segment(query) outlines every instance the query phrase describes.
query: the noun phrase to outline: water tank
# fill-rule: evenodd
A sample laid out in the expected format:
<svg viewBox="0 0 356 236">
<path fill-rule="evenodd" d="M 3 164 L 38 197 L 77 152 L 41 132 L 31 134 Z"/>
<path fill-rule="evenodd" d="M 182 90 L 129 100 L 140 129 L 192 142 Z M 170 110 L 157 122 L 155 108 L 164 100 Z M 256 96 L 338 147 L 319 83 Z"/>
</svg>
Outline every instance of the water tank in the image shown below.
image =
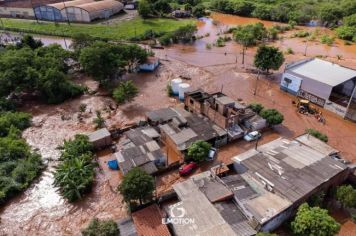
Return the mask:
<svg viewBox="0 0 356 236">
<path fill-rule="evenodd" d="M 179 98 L 180 100 L 184 100 L 184 93 L 189 91 L 190 89 L 190 85 L 186 83 L 181 83 L 179 86 Z"/>
<path fill-rule="evenodd" d="M 179 94 L 179 84 L 183 83 L 182 82 L 182 80 L 178 78 L 177 79 L 173 79 L 171 82 L 171 86 L 174 94 L 177 95 Z"/>
</svg>

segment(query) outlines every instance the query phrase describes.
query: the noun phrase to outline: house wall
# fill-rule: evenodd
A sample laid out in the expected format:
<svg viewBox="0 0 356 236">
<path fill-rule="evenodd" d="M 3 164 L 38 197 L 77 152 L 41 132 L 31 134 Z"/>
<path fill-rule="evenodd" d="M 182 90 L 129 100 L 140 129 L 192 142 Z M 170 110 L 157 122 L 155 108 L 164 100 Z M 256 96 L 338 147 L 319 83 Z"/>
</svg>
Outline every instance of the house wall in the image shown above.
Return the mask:
<svg viewBox="0 0 356 236">
<path fill-rule="evenodd" d="M 347 110 L 347 108 L 337 104 L 330 101 L 327 101 L 325 104 L 324 108 L 328 110 L 333 112 L 342 117 L 345 117 Z"/>
<path fill-rule="evenodd" d="M 189 96 L 186 96 L 184 102 L 186 109 L 190 112 L 197 114 L 203 114 L 203 104 L 197 101 L 196 101 Z"/>
<path fill-rule="evenodd" d="M 280 86 L 281 86 L 281 89 L 290 93 L 294 95 L 296 95 L 300 88 L 302 81 L 302 79 L 298 77 L 293 75 L 286 72 L 286 73 L 283 74 Z M 287 79 L 286 78 L 291 80 L 292 82 L 288 84 L 285 79 Z"/>
<path fill-rule="evenodd" d="M 0 7 L 0 15 L 10 17 L 30 18 L 34 18 L 34 10 L 31 8 L 24 8 L 6 7 Z"/>
<path fill-rule="evenodd" d="M 175 164 L 173 163 L 181 162 L 184 160 L 184 156 L 182 152 L 177 149 L 177 147 L 171 138 L 163 131 L 161 131 L 161 140 L 164 144 L 166 149 L 167 160 L 167 164 L 170 165 Z"/>
<path fill-rule="evenodd" d="M 303 78 L 302 81 L 301 85 L 301 89 L 307 92 L 323 99 L 328 100 L 329 98 L 333 87 L 329 85 L 322 83 L 318 81 L 312 80 L 307 78 Z"/>
<path fill-rule="evenodd" d="M 204 115 L 205 115 L 212 121 L 217 125 L 222 128 L 226 128 L 227 126 L 227 118 L 222 115 L 218 112 L 209 107 L 204 107 Z"/>
</svg>

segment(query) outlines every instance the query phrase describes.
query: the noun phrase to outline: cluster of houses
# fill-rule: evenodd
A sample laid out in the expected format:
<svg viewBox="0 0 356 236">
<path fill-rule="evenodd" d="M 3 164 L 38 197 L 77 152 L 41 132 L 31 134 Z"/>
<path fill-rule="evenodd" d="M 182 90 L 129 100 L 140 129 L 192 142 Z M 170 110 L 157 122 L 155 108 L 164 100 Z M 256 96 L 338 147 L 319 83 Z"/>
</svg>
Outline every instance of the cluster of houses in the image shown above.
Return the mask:
<svg viewBox="0 0 356 236">
<path fill-rule="evenodd" d="M 261 130 L 267 126 L 267 122 L 247 106 L 228 97 L 222 93 L 214 93 L 210 94 L 201 90 L 197 90 L 192 92 L 186 92 L 184 101 L 185 109 L 180 107 L 168 108 L 163 108 L 146 113 L 145 125 L 131 129 L 124 133 L 117 146 L 118 151 L 112 155 L 118 162 L 122 174 L 124 175 L 130 170 L 135 167 L 139 167 L 148 173 L 153 175 L 160 171 L 173 166 L 178 166 L 184 162 L 187 151 L 191 144 L 198 140 L 202 140 L 208 142 L 213 146 L 218 148 L 232 141 L 242 137 L 248 132 L 252 131 Z M 106 146 L 111 143 L 111 136 L 109 131 L 104 128 L 89 135 L 90 140 L 94 145 L 98 149 Z"/>
<path fill-rule="evenodd" d="M 232 158 L 232 163 L 229 167 L 229 171 L 221 175 L 214 167 L 207 171 L 195 175 L 184 181 L 173 185 L 173 191 L 168 199 L 160 201 L 133 213 L 131 218 L 121 221 L 119 225 L 121 235 L 175 235 L 179 236 L 194 235 L 226 235 L 249 236 L 256 235 L 259 231 L 269 232 L 274 230 L 293 216 L 300 205 L 312 196 L 337 186 L 344 182 L 355 169 L 355 166 L 345 165 L 337 157 L 339 152 L 325 143 L 307 134 L 304 134 L 292 140 L 280 138 L 243 153 Z"/>
</svg>

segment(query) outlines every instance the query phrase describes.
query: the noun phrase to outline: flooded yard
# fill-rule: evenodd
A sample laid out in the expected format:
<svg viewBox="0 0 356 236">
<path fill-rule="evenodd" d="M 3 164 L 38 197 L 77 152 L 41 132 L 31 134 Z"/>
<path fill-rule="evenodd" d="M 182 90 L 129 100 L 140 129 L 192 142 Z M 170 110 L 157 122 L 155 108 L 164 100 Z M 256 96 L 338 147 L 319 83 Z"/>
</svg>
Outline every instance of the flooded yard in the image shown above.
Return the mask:
<svg viewBox="0 0 356 236">
<path fill-rule="evenodd" d="M 33 114 L 33 126 L 24 132 L 24 136 L 32 147 L 38 149 L 48 166 L 40 178 L 24 193 L 14 199 L 1 209 L 0 235 L 79 235 L 81 230 L 94 217 L 118 220 L 127 216 L 127 212 L 121 196 L 114 190 L 121 180 L 119 173 L 107 169 L 106 163 L 112 157 L 108 152 L 99 153 L 99 168 L 93 193 L 77 204 L 69 204 L 61 197 L 53 186 L 53 170 L 59 155 L 57 148 L 62 142 L 78 133 L 87 133 L 94 130 L 93 120 L 96 110 L 102 110 L 108 127 L 117 127 L 143 119 L 145 112 L 164 107 L 175 106 L 180 103 L 176 99 L 167 97 L 166 86 L 169 81 L 180 76 L 188 78 L 187 82 L 194 88 L 202 88 L 210 92 L 221 91 L 234 99 L 242 99 L 245 103 L 259 102 L 267 107 L 279 109 L 285 117 L 284 124 L 264 133 L 261 144 L 282 136 L 292 138 L 301 134 L 308 128 L 315 128 L 329 135 L 329 144 L 340 150 L 343 158 L 356 162 L 356 157 L 353 152 L 356 148 L 356 124 L 345 120 L 330 112 L 323 111 L 326 121 L 324 126 L 313 117 L 299 114 L 291 103 L 294 97 L 279 90 L 279 79 L 284 67 L 268 78 L 261 76 L 257 83 L 256 76 L 245 69 L 253 68 L 253 58 L 256 48 L 248 48 L 245 65 L 241 65 L 241 46 L 234 42 L 229 42 L 225 47 L 208 49 L 205 44 L 214 42 L 218 38 L 216 34 L 233 25 L 260 22 L 256 19 L 219 14 L 213 14 L 211 18 L 220 23 L 216 24 L 212 20 L 206 19 L 198 23 L 200 35 L 211 34 L 190 45 L 175 45 L 163 50 L 155 50 L 156 55 L 163 61 L 157 72 L 127 75 L 124 79 L 132 79 L 139 89 L 139 95 L 133 101 L 114 110 L 108 109 L 114 102 L 110 97 L 99 95 L 86 95 L 59 105 L 47 105 L 34 102 L 29 103 L 22 109 Z M 333 46 L 327 46 L 317 42 L 308 43 L 307 56 L 324 55 L 327 59 L 356 69 L 356 45 L 346 46 L 337 39 Z M 304 58 L 305 44 L 301 38 L 287 38 L 290 33 L 286 33 L 283 40 L 272 43 L 285 50 L 290 47 L 296 52 L 292 55 L 286 55 L 286 63 Z M 238 141 L 221 148 L 218 155 L 218 161 L 229 163 L 231 157 L 254 147 L 254 144 L 242 141 Z M 161 192 L 168 191 L 173 183 L 183 180 L 176 171 L 171 171 L 157 178 L 157 189 Z M 346 218 L 339 235 L 355 235 L 356 225 Z M 83 122 L 79 122 L 77 117 L 81 103 L 88 105 Z M 91 90 L 97 90 L 97 83 L 87 78 L 77 81 L 89 86 Z M 211 166 L 207 165 L 196 171 L 203 171 Z M 262 21 L 267 27 L 275 23 Z M 336 55 L 342 55 L 342 59 L 338 60 Z M 256 87 L 257 93 L 253 95 Z"/>
</svg>

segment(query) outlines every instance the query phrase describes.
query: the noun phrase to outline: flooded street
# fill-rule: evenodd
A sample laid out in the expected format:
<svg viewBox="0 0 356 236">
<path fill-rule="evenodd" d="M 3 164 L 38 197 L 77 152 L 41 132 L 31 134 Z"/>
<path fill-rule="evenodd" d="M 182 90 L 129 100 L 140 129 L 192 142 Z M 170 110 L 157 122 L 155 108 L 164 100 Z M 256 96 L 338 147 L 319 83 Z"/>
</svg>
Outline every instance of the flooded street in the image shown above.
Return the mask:
<svg viewBox="0 0 356 236">
<path fill-rule="evenodd" d="M 314 128 L 322 131 L 329 136 L 329 144 L 340 150 L 344 158 L 356 162 L 356 157 L 352 151 L 356 149 L 356 124 L 345 120 L 332 113 L 325 111 L 326 125 L 321 124 L 313 117 L 299 114 L 291 103 L 294 97 L 281 91 L 279 87 L 279 77 L 284 67 L 268 78 L 261 76 L 257 84 L 257 94 L 253 95 L 256 85 L 256 75 L 248 73 L 246 69 L 252 68 L 255 48 L 248 48 L 245 60 L 245 65 L 241 65 L 241 46 L 233 42 L 228 42 L 226 47 L 207 49 L 205 44 L 212 43 L 218 38 L 217 34 L 236 24 L 253 23 L 259 21 L 270 27 L 275 23 L 240 17 L 213 13 L 212 18 L 199 21 L 199 35 L 211 34 L 198 40 L 192 45 L 175 45 L 163 50 L 155 50 L 156 55 L 162 60 L 162 66 L 154 73 L 133 74 L 127 75 L 124 79 L 132 79 L 139 89 L 139 95 L 130 103 L 123 105 L 112 111 L 108 107 L 115 102 L 108 97 L 99 95 L 86 95 L 59 105 L 47 105 L 34 102 L 26 105 L 23 110 L 33 114 L 33 126 L 25 131 L 23 135 L 32 147 L 38 149 L 48 166 L 39 179 L 25 192 L 6 205 L 1 211 L 0 235 L 80 235 L 80 231 L 94 217 L 119 220 L 127 216 L 127 211 L 120 196 L 112 188 L 120 182 L 119 176 L 115 176 L 115 181 L 111 180 L 113 173 L 107 175 L 99 170 L 93 192 L 78 204 L 69 204 L 59 195 L 53 185 L 53 177 L 52 172 L 59 155 L 57 148 L 64 140 L 72 137 L 78 133 L 87 133 L 94 130 L 93 120 L 96 110 L 101 110 L 108 127 L 119 127 L 143 119 L 145 112 L 155 109 L 178 105 L 177 99 L 167 97 L 166 86 L 169 81 L 180 76 L 188 78 L 187 82 L 194 88 L 202 88 L 208 91 L 220 91 L 235 99 L 241 99 L 247 103 L 255 101 L 280 110 L 285 118 L 283 125 L 265 133 L 262 142 L 267 142 L 281 136 L 292 138 L 303 133 L 306 128 Z M 346 46 L 337 39 L 332 47 L 316 42 L 308 42 L 307 57 L 322 55 L 327 59 L 356 69 L 356 45 Z M 271 43 L 284 49 L 292 48 L 295 54 L 286 56 L 286 63 L 304 58 L 305 44 L 301 38 L 288 38 L 294 32 L 285 32 L 283 41 L 278 41 Z M 251 148 L 251 144 L 241 141 L 227 145 L 220 150 L 218 159 L 227 163 L 231 157 Z M 164 192 L 175 182 L 180 180 L 176 172 L 165 175 L 158 179 L 158 190 Z M 339 235 L 355 235 L 356 225 L 349 220 L 345 220 Z M 77 81 L 86 85 L 92 90 L 97 90 L 97 83 L 87 78 L 83 78 Z M 79 122 L 77 117 L 81 103 L 88 105 L 83 122 Z M 106 152 L 99 159 L 100 166 L 104 168 L 109 157 Z M 344 57 L 340 60 L 336 59 L 338 54 Z M 53 42 L 48 38 L 47 44 Z M 53 38 L 59 42 L 63 39 Z"/>
</svg>

